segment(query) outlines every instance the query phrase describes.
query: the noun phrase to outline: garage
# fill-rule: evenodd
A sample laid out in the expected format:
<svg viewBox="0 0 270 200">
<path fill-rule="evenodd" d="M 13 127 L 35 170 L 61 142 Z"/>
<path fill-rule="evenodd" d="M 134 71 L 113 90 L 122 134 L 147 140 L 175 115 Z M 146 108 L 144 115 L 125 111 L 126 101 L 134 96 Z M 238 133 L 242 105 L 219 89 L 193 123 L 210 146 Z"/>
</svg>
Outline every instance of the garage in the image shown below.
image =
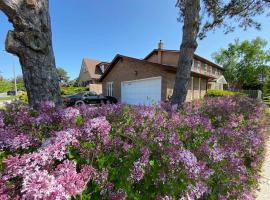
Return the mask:
<svg viewBox="0 0 270 200">
<path fill-rule="evenodd" d="M 157 104 L 161 102 L 161 82 L 162 78 L 160 77 L 154 77 L 156 78 L 140 79 L 141 80 L 127 81 L 121 82 L 121 97 L 122 103 L 124 103 L 132 105 L 148 105 Z"/>
</svg>

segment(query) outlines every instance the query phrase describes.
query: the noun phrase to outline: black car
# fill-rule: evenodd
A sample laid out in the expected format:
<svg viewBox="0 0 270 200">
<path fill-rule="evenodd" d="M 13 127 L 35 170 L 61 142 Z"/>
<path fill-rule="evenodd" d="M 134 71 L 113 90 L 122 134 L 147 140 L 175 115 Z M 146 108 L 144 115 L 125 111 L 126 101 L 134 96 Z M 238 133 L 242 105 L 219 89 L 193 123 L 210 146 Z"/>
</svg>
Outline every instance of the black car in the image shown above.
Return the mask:
<svg viewBox="0 0 270 200">
<path fill-rule="evenodd" d="M 14 91 L 8 91 L 7 94 L 9 96 L 15 96 L 16 94 L 16 92 Z"/>
<path fill-rule="evenodd" d="M 96 93 L 92 92 L 82 92 L 74 94 L 66 96 L 63 98 L 65 105 L 70 106 L 79 106 L 85 104 L 99 105 L 103 104 L 112 103 L 117 103 L 117 99 L 113 97 L 107 96 L 97 95 Z"/>
</svg>

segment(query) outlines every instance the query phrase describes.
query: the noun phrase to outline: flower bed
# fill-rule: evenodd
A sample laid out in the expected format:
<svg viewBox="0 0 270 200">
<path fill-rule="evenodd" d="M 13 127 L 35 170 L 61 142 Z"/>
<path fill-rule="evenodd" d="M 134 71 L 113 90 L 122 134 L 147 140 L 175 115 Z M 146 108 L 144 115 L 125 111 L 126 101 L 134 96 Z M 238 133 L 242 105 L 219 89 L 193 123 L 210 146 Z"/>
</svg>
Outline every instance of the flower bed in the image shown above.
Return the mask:
<svg viewBox="0 0 270 200">
<path fill-rule="evenodd" d="M 0 147 L 2 151 L 0 155 L 1 164 L 0 199 L 67 199 L 71 197 L 75 199 L 110 199 L 114 200 L 129 199 L 167 199 L 195 199 L 254 199 L 253 194 L 257 187 L 260 169 L 264 156 L 264 147 L 266 139 L 266 124 L 264 110 L 264 106 L 260 103 L 244 97 L 222 97 L 186 104 L 183 110 L 166 112 L 165 105 L 161 107 L 128 106 L 122 105 L 107 105 L 99 108 L 84 106 L 77 108 L 56 109 L 53 104 L 48 102 L 43 104 L 37 112 L 19 103 L 14 103 L 6 107 L 5 111 L 0 111 Z"/>
</svg>

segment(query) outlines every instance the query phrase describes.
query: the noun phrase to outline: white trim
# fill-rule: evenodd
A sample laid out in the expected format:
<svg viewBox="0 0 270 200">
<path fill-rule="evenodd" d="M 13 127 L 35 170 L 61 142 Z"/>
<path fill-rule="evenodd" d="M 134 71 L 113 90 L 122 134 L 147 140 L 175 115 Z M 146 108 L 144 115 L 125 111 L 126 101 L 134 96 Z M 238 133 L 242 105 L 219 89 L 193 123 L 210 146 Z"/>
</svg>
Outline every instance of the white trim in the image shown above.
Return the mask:
<svg viewBox="0 0 270 200">
<path fill-rule="evenodd" d="M 227 84 L 228 84 L 224 76 L 223 75 L 219 77 L 216 81 L 216 83 Z"/>
<path fill-rule="evenodd" d="M 194 100 L 194 77 L 192 75 L 192 85 L 191 83 L 192 91 L 192 95 L 191 99 Z"/>
<path fill-rule="evenodd" d="M 199 98 L 201 98 L 201 78 L 199 78 Z"/>
<path fill-rule="evenodd" d="M 147 80 L 159 79 L 163 79 L 162 78 L 161 76 L 157 77 L 154 77 L 142 79 L 138 79 L 127 81 L 123 81 L 120 83 L 124 83 L 135 82 Z"/>
</svg>

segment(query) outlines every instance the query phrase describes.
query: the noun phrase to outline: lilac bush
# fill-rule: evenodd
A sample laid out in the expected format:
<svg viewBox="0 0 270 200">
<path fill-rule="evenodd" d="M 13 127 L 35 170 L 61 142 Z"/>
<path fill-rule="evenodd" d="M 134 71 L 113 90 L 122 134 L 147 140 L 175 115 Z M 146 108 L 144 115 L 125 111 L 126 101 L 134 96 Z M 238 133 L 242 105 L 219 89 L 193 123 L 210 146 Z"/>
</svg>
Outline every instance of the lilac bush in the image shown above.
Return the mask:
<svg viewBox="0 0 270 200">
<path fill-rule="evenodd" d="M 52 102 L 44 102 L 37 111 L 17 102 L 7 105 L 5 110 L 0 111 L 0 165 L 1 169 L 0 178 L 0 199 L 35 199 L 39 200 L 70 199 L 109 199 L 114 200 L 135 199 L 180 200 L 215 199 L 221 200 L 230 199 L 255 199 L 254 192 L 257 188 L 260 170 L 265 153 L 266 132 L 267 124 L 264 105 L 257 101 L 244 97 L 230 97 L 212 98 L 187 104 L 179 111 L 166 105 L 149 107 L 142 106 L 106 105 L 99 107 L 84 106 L 71 108 L 56 108 Z"/>
</svg>

